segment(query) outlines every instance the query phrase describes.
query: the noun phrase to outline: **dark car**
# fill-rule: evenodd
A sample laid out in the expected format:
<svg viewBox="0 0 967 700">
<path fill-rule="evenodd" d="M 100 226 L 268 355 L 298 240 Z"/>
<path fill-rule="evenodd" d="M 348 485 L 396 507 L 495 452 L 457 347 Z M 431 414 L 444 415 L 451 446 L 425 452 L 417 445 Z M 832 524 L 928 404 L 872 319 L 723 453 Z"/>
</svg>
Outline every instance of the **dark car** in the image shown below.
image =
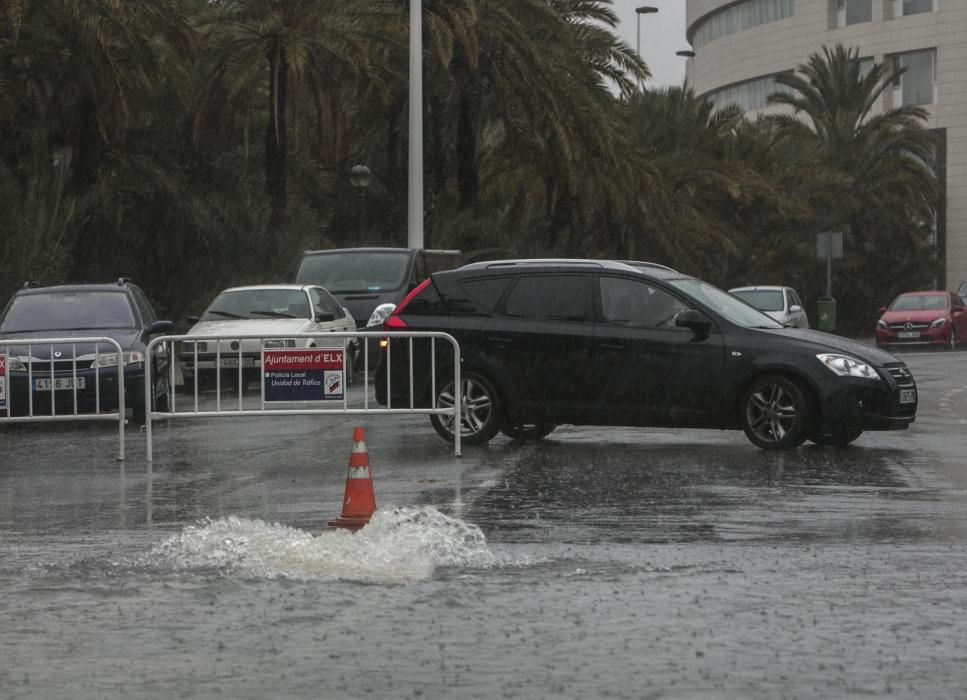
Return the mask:
<svg viewBox="0 0 967 700">
<path fill-rule="evenodd" d="M 561 424 L 742 429 L 753 443 L 765 449 L 795 448 L 807 439 L 824 444 L 847 445 L 864 431 L 905 429 L 915 420 L 918 390 L 906 364 L 884 351 L 826 333 L 786 327 L 729 294 L 701 280 L 674 271 L 606 261 L 530 260 L 477 263 L 434 275 L 408 296 L 384 323 L 385 331 L 441 331 L 453 335 L 461 346 L 462 442 L 482 444 L 501 431 L 512 437 L 542 437 Z M 444 343 L 436 343 L 437 377 L 431 382 L 426 339 L 408 341 L 401 338 L 389 342 L 390 398 L 395 406 L 410 402 L 409 343 L 413 342 L 413 404 L 418 407 L 454 405 L 453 360 Z M 376 375 L 377 401 L 387 405 L 386 351 Z M 435 414 L 430 419 L 440 436 L 453 440 L 455 422 Z"/>
<path fill-rule="evenodd" d="M 366 247 L 309 251 L 304 251 L 299 257 L 292 282 L 325 287 L 342 305 L 349 309 L 359 329 L 380 324 L 390 312 L 414 287 L 435 272 L 454 269 L 463 264 L 463 254 L 456 250 L 435 250 L 396 248 Z M 381 312 L 373 317 L 378 308 Z"/>
<path fill-rule="evenodd" d="M 936 347 L 954 350 L 961 344 L 967 342 L 967 307 L 959 295 L 953 292 L 938 290 L 903 293 L 896 297 L 889 306 L 881 308 L 875 331 L 877 346 L 885 348 L 916 347 Z"/>
<path fill-rule="evenodd" d="M 11 298 L 0 317 L 0 340 L 30 340 L 42 338 L 108 337 L 118 342 L 122 350 L 120 359 L 113 345 L 75 342 L 1 345 L 0 354 L 7 354 L 8 401 L 12 415 L 51 414 L 52 406 L 57 415 L 74 414 L 76 405 L 78 413 L 114 411 L 118 406 L 118 362 L 123 363 L 126 406 L 132 409 L 135 420 L 144 419 L 144 379 L 146 346 L 152 337 L 170 331 L 172 322 L 159 319 L 153 307 L 141 289 L 123 277 L 114 283 L 39 287 L 26 285 Z M 152 391 L 155 410 L 168 410 L 168 358 L 162 348 L 153 358 L 155 382 Z"/>
</svg>

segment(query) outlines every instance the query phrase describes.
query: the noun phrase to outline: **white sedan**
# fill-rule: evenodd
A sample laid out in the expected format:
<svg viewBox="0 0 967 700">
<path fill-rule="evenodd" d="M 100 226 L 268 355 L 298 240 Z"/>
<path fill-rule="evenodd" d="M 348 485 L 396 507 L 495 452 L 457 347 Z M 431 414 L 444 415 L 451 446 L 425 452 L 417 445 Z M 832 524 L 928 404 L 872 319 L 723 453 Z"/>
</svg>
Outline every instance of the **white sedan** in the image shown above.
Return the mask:
<svg viewBox="0 0 967 700">
<path fill-rule="evenodd" d="M 196 341 L 184 341 L 181 348 L 180 361 L 186 388 L 193 389 L 197 369 L 199 388 L 216 386 L 215 367 L 216 359 L 221 369 L 221 386 L 237 386 L 240 376 L 243 390 L 246 384 L 260 378 L 262 350 L 290 347 L 339 347 L 346 343 L 345 367 L 347 384 L 351 384 L 358 347 L 357 340 L 335 339 L 331 345 L 318 338 L 284 338 L 288 333 L 356 332 L 356 324 L 350 313 L 323 287 L 312 285 L 277 284 L 229 288 L 219 293 L 203 313 L 186 334 L 201 337 Z M 247 335 L 260 335 L 259 339 L 240 339 Z"/>
</svg>

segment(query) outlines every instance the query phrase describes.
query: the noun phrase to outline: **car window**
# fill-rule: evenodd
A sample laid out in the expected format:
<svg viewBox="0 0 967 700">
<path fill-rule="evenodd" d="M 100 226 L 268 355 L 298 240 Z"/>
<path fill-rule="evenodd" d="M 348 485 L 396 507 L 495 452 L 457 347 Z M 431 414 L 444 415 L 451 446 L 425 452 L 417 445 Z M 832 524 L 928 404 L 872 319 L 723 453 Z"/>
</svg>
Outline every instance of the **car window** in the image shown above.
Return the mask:
<svg viewBox="0 0 967 700">
<path fill-rule="evenodd" d="M 340 304 L 325 290 L 321 288 L 315 287 L 309 290 L 315 306 L 321 312 L 334 314 L 336 319 L 344 317 L 345 313 Z"/>
<path fill-rule="evenodd" d="M 742 290 L 733 292 L 733 294 L 756 307 L 764 311 L 780 311 L 784 310 L 783 292 L 780 290 Z"/>
<path fill-rule="evenodd" d="M 689 307 L 666 291 L 650 284 L 624 278 L 602 276 L 600 280 L 600 300 L 603 322 L 646 328 L 668 328 L 675 329 L 674 320 L 678 313 Z"/>
<path fill-rule="evenodd" d="M 964 302 L 959 296 L 955 295 L 951 297 L 952 304 L 955 308 L 959 309 L 964 307 Z"/>
<path fill-rule="evenodd" d="M 796 291 L 792 289 L 788 289 L 790 306 L 797 305 L 803 308 L 804 306 L 801 301 Z"/>
<path fill-rule="evenodd" d="M 398 251 L 349 251 L 328 253 L 305 256 L 302 260 L 296 275 L 296 283 L 321 285 L 333 294 L 372 292 L 398 289 L 406 283 L 411 255 L 408 250 Z"/>
<path fill-rule="evenodd" d="M 508 276 L 498 277 L 480 278 L 467 280 L 461 283 L 461 287 L 471 298 L 480 311 L 489 315 L 494 311 L 513 278 Z"/>
<path fill-rule="evenodd" d="M 589 275 L 580 275 L 537 274 L 520 276 L 505 301 L 504 315 L 531 320 L 572 321 L 578 322 L 590 320 Z"/>
<path fill-rule="evenodd" d="M 777 329 L 785 327 L 759 310 L 740 301 L 733 295 L 701 280 L 694 278 L 668 279 L 668 283 L 683 293 L 687 297 L 712 310 L 730 322 L 746 328 L 756 328 Z"/>
<path fill-rule="evenodd" d="M 63 291 L 59 292 L 23 294 L 14 297 L 0 325 L 0 332 L 16 332 L 126 328 L 135 328 L 137 324 L 134 308 L 127 294 L 120 289 L 116 291 Z"/>
<path fill-rule="evenodd" d="M 132 285 L 130 288 L 134 297 L 137 306 L 140 312 L 143 322 L 147 325 L 154 323 L 157 319 L 157 315 L 153 307 L 141 289 Z"/>
<path fill-rule="evenodd" d="M 902 295 L 893 302 L 889 310 L 900 311 L 910 311 L 940 309 L 944 309 L 948 307 L 949 301 L 948 297 L 944 295 Z"/>
<path fill-rule="evenodd" d="M 215 321 L 237 319 L 293 318 L 309 318 L 309 305 L 307 295 L 300 289 L 247 289 L 221 292 L 201 316 L 201 321 Z"/>
</svg>

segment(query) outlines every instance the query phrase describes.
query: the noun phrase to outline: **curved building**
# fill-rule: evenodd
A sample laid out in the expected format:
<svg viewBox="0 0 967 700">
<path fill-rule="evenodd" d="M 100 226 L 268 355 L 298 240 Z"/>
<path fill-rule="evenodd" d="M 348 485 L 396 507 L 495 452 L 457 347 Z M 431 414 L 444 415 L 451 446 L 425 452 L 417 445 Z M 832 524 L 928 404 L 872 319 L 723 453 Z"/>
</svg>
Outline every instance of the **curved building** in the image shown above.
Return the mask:
<svg viewBox="0 0 967 700">
<path fill-rule="evenodd" d="M 929 112 L 928 128 L 937 129 L 946 148 L 940 174 L 946 190 L 946 211 L 939 212 L 936 242 L 941 263 L 937 283 L 940 288 L 956 288 L 960 280 L 967 280 L 967 0 L 686 0 L 687 36 L 695 55 L 689 59 L 686 81 L 696 92 L 722 104 L 737 102 L 750 114 L 766 112 L 765 97 L 776 89 L 774 78 L 779 73 L 792 71 L 824 46 L 839 44 L 858 49 L 862 61 L 892 61 L 908 69 L 883 97 L 882 110 L 903 104 L 922 104 Z"/>
</svg>

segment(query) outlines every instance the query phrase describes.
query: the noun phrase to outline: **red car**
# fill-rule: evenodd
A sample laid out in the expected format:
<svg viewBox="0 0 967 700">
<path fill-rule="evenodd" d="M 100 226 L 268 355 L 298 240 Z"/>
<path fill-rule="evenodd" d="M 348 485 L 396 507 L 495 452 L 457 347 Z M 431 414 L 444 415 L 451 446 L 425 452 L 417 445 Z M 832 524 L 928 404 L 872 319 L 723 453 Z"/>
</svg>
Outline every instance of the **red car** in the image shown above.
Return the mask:
<svg viewBox="0 0 967 700">
<path fill-rule="evenodd" d="M 958 294 L 947 291 L 921 291 L 901 294 L 887 307 L 881 308 L 876 330 L 876 342 L 878 347 L 925 346 L 941 346 L 954 350 L 959 343 L 967 342 L 967 309 L 963 300 Z"/>
</svg>

